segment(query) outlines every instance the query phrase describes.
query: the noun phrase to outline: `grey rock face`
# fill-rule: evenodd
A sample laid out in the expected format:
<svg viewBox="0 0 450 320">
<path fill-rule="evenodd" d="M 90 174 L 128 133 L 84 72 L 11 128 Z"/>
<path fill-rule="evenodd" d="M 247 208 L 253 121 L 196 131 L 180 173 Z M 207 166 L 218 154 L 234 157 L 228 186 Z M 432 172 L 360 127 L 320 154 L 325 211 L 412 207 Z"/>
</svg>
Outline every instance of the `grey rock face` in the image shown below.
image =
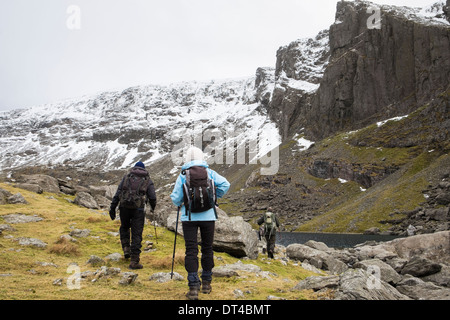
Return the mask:
<svg viewBox="0 0 450 320">
<path fill-rule="evenodd" d="M 312 242 L 308 245 L 292 244 L 287 247 L 286 254 L 288 258 L 302 261 L 302 263 L 314 264 L 317 268 L 328 270 L 330 275 L 306 278 L 298 283 L 292 290 L 309 290 L 320 291 L 324 289 L 332 289 L 336 300 L 397 300 L 420 299 L 424 300 L 449 299 L 450 293 L 448 286 L 450 268 L 444 256 L 449 256 L 446 252 L 449 248 L 449 231 L 436 233 L 396 239 L 392 241 L 378 244 L 364 244 L 352 248 L 340 250 L 329 248 L 323 244 Z M 333 272 L 329 267 L 334 258 L 346 267 Z"/>
<path fill-rule="evenodd" d="M 25 184 L 25 189 L 30 189 L 30 185 L 34 185 L 33 191 L 40 193 L 45 192 L 54 193 L 58 193 L 60 190 L 58 180 L 54 178 L 47 175 L 39 174 L 33 175 L 25 175 L 21 176 L 20 180 Z M 20 186 L 24 187 L 24 185 L 18 185 Z"/>
<path fill-rule="evenodd" d="M 415 277 L 411 277 L 403 280 L 398 284 L 396 288 L 399 292 L 412 298 L 418 300 L 450 300 L 450 289 L 441 287 L 429 282 L 426 282 L 420 279 Z"/>
<path fill-rule="evenodd" d="M 408 296 L 399 293 L 396 289 L 385 282 L 372 276 L 362 269 L 349 269 L 340 277 L 340 286 L 336 296 L 336 300 L 411 300 Z"/>
<path fill-rule="evenodd" d="M 370 15 L 367 12 L 369 4 L 364 2 L 338 2 L 337 7 L 336 20 L 340 22 L 330 26 L 330 42 L 331 58 L 312 106 L 317 112 L 311 116 L 317 120 L 325 114 L 324 128 L 314 131 L 315 136 L 323 137 L 330 133 L 346 128 L 353 128 L 371 116 L 381 113 L 388 118 L 410 113 L 419 105 L 427 103 L 434 95 L 433 88 L 447 88 L 450 68 L 450 45 L 449 41 L 450 27 L 443 25 L 430 25 L 408 19 L 405 15 L 388 11 L 389 7 L 381 7 L 381 29 L 367 29 L 367 20 Z"/>
<path fill-rule="evenodd" d="M 449 40 L 450 28 L 446 23 L 432 17 L 432 13 L 439 8 L 432 8 L 427 11 L 427 16 L 419 18 L 421 14 L 417 9 L 391 6 L 377 6 L 380 10 L 381 24 L 379 29 L 368 28 L 368 21 L 373 11 L 368 9 L 375 4 L 366 1 L 348 2 L 340 0 L 337 4 L 336 20 L 329 30 L 329 40 L 322 50 L 297 50 L 298 42 L 294 42 L 288 46 L 280 48 L 277 54 L 276 80 L 277 80 L 269 110 L 272 119 L 278 123 L 281 135 L 285 139 L 304 129 L 304 133 L 313 139 L 321 139 L 337 131 L 357 129 L 377 119 L 381 120 L 411 113 L 419 106 L 424 105 L 437 96 L 447 88 L 450 71 L 450 44 Z M 280 81 L 284 78 L 294 80 L 303 80 L 317 85 L 317 91 L 309 92 L 290 87 L 287 81 Z M 304 72 L 310 65 L 307 60 L 314 61 L 311 65 L 322 66 L 322 73 Z M 312 49 L 316 46 L 312 43 L 328 36 L 328 31 L 320 34 L 305 48 Z M 448 7 L 443 8 L 448 17 Z M 435 16 L 440 17 L 439 11 Z"/>
</svg>

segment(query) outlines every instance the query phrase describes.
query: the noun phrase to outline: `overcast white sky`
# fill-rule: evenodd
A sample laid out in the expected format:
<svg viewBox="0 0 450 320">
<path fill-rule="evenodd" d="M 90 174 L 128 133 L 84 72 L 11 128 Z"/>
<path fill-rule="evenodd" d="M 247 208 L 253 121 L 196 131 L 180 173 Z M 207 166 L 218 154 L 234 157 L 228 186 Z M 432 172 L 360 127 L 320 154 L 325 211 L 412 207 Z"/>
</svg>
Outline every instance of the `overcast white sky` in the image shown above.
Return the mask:
<svg viewBox="0 0 450 320">
<path fill-rule="evenodd" d="M 333 23 L 337 0 L 74 0 L 0 0 L 0 111 L 48 103 L 103 91 L 118 90 L 137 85 L 160 84 L 190 80 L 204 80 L 252 76 L 258 67 L 275 66 L 277 49 L 299 38 L 314 37 L 319 31 L 327 28 Z M 431 4 L 434 0 L 374 0 L 380 4 L 423 6 Z M 66 11 L 71 4 L 80 8 L 80 29 L 70 30 L 67 26 L 67 21 L 76 23 L 75 16 Z"/>
</svg>

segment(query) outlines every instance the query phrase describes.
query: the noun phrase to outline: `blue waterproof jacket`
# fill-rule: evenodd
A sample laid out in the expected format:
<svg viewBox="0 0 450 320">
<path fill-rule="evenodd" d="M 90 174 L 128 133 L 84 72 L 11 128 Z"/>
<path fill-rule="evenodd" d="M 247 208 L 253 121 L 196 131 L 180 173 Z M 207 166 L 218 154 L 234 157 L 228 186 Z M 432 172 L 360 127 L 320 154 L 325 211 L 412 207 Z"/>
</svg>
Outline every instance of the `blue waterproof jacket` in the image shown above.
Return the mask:
<svg viewBox="0 0 450 320">
<path fill-rule="evenodd" d="M 182 165 L 182 170 L 185 170 L 191 167 L 197 166 L 201 166 L 207 168 L 208 176 L 214 181 L 216 188 L 216 192 L 217 198 L 222 198 L 226 194 L 230 187 L 230 183 L 223 177 L 213 170 L 209 168 L 208 164 L 205 161 L 195 160 Z M 189 221 L 189 217 L 186 213 L 183 200 L 183 185 L 186 181 L 186 177 L 180 173 L 177 179 L 172 193 L 170 196 L 173 202 L 177 207 L 182 206 L 180 211 L 181 217 L 180 216 L 181 221 Z M 217 220 L 215 216 L 214 210 L 212 208 L 206 211 L 198 213 L 191 213 L 191 221 L 213 221 Z"/>
</svg>

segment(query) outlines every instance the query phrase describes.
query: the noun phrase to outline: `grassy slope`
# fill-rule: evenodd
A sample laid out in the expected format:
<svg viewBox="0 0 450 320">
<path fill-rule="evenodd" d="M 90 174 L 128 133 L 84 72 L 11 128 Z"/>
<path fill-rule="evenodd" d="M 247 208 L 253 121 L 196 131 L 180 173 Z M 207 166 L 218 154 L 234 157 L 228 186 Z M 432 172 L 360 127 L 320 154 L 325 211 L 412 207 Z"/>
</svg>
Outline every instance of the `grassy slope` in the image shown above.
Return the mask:
<svg viewBox="0 0 450 320">
<path fill-rule="evenodd" d="M 382 224 L 378 221 L 399 218 L 392 215 L 396 212 L 413 210 L 425 201 L 422 192 L 428 185 L 429 178 L 434 175 L 435 170 L 439 168 L 444 168 L 449 166 L 450 158 L 448 155 L 437 156 L 430 153 L 423 153 L 403 168 L 373 187 L 364 192 L 357 192 L 344 203 L 301 226 L 300 231 L 333 232 L 360 232 L 371 227 L 377 227 L 381 230 L 385 230 L 389 228 L 390 224 Z"/>
<path fill-rule="evenodd" d="M 121 252 L 120 239 L 107 233 L 118 231 L 119 221 L 114 222 L 100 212 L 79 207 L 68 202 L 66 195 L 46 194 L 41 195 L 14 188 L 9 185 L 0 183 L 0 187 L 14 194 L 20 192 L 30 204 L 24 205 L 8 205 L 0 206 L 0 224 L 5 223 L 1 216 L 14 213 L 20 213 L 28 215 L 36 215 L 45 219 L 39 222 L 11 225 L 17 231 L 4 231 L 0 238 L 0 300 L 50 299 L 54 300 L 75 299 L 88 299 L 92 300 L 115 299 L 177 300 L 184 299 L 187 288 L 187 281 L 174 281 L 166 283 L 157 283 L 148 279 L 155 272 L 170 272 L 173 246 L 174 233 L 162 228 L 157 228 L 158 244 L 154 237 L 154 227 L 147 223 L 144 229 L 144 241 L 149 240 L 154 242 L 156 251 L 142 253 L 141 260 L 145 269 L 135 271 L 138 275 L 137 281 L 128 287 L 119 285 L 120 275 L 102 279 L 93 283 L 91 278 L 81 282 L 81 289 L 69 290 L 67 286 L 68 277 L 73 274 L 66 272 L 70 263 L 77 263 L 81 272 L 94 271 L 100 268 L 85 264 L 91 255 L 96 255 L 102 258 L 114 252 Z M 258 265 L 264 270 L 276 274 L 271 276 L 272 280 L 250 274 L 237 278 L 220 278 L 214 279 L 212 295 L 201 295 L 200 299 L 234 299 L 234 289 L 251 292 L 245 294 L 245 300 L 265 299 L 270 295 L 291 299 L 314 299 L 314 295 L 308 291 L 302 292 L 289 290 L 300 280 L 313 274 L 290 261 L 286 267 L 278 260 L 269 261 L 260 255 L 259 259 L 244 262 Z M 88 238 L 79 238 L 76 243 L 57 243 L 61 235 L 69 233 L 74 228 L 92 230 Z M 178 237 L 175 270 L 186 278 L 184 267 L 184 243 L 182 237 Z M 44 249 L 21 246 L 15 239 L 20 237 L 38 238 L 49 245 Z M 223 253 L 217 253 L 215 262 L 216 266 L 236 262 L 237 259 Z M 129 262 L 122 259 L 117 262 L 107 262 L 109 267 L 121 268 L 122 272 L 127 272 Z M 53 285 L 53 281 L 59 278 L 64 278 L 61 286 Z M 58 266 L 40 266 L 37 262 L 53 263 Z"/>
</svg>

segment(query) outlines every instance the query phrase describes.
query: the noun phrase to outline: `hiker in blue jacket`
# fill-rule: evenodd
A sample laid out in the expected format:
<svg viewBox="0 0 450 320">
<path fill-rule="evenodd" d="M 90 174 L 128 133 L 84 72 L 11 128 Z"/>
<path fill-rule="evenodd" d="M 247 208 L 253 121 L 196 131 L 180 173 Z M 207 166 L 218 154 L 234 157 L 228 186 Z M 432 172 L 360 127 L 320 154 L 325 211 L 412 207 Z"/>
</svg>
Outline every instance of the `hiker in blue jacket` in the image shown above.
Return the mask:
<svg viewBox="0 0 450 320">
<path fill-rule="evenodd" d="M 214 183 L 215 187 L 215 194 L 217 198 L 223 197 L 229 189 L 230 184 L 226 179 L 210 168 L 204 159 L 204 153 L 198 148 L 192 147 L 187 150 L 185 157 L 185 163 L 182 167 L 182 171 L 177 179 L 172 193 L 170 197 L 175 205 L 180 208 L 180 212 L 186 248 L 185 257 L 185 267 L 188 274 L 188 279 L 189 291 L 186 296 L 192 300 L 198 300 L 198 292 L 201 286 L 202 293 L 210 294 L 211 290 L 212 270 L 214 266 L 213 253 L 213 247 L 215 223 L 217 219 L 215 206 L 202 212 L 192 212 L 190 215 L 186 207 L 186 198 L 183 190 L 186 180 L 186 172 L 197 167 L 205 168 L 208 176 Z M 197 239 L 198 229 L 200 229 L 201 239 L 201 263 L 202 269 L 201 282 L 198 276 L 199 263 L 198 262 L 198 241 Z"/>
</svg>

